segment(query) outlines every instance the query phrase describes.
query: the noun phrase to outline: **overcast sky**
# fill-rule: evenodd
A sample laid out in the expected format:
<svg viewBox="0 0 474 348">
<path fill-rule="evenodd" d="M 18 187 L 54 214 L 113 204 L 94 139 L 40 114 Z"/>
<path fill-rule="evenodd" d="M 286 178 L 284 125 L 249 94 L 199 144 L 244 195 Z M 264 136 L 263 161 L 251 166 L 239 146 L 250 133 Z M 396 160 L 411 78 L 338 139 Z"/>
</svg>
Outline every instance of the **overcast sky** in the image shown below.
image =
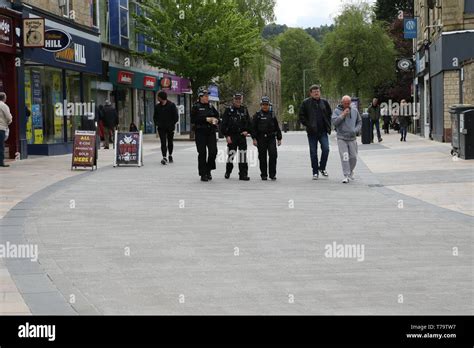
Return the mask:
<svg viewBox="0 0 474 348">
<path fill-rule="evenodd" d="M 285 24 L 291 27 L 317 27 L 324 24 L 329 24 L 333 23 L 333 18 L 339 14 L 343 3 L 348 2 L 347 0 L 276 0 L 277 6 L 276 4 L 275 13 L 277 18 L 276 23 L 281 24 Z M 368 2 L 373 4 L 376 0 L 366 0 Z"/>
</svg>

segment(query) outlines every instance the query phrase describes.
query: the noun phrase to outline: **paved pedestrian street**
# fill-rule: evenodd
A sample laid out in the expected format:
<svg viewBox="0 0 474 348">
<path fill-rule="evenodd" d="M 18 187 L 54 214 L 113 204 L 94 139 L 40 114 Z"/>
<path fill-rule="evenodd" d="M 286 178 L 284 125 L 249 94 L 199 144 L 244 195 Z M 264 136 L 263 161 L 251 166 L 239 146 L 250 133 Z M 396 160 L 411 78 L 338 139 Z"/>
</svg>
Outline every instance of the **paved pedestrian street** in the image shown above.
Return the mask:
<svg viewBox="0 0 474 348">
<path fill-rule="evenodd" d="M 11 167 L 0 170 L 1 194 L 0 244 L 29 244 L 38 246 L 38 260 L 7 258 L 0 260 L 0 313 L 5 314 L 339 314 L 405 314 L 414 315 L 443 314 L 473 314 L 473 161 L 452 160 L 449 144 L 436 143 L 410 134 L 406 143 L 400 143 L 398 134 L 385 135 L 384 142 L 360 146 L 355 182 L 342 184 L 342 171 L 335 138 L 332 134 L 328 168 L 329 178 L 312 181 L 307 138 L 303 131 L 283 134 L 283 144 L 279 149 L 277 181 L 260 181 L 255 149 L 249 140 L 251 182 L 239 182 L 237 165 L 229 181 L 224 179 L 225 141 L 219 140 L 219 163 L 211 182 L 200 182 L 197 170 L 197 155 L 194 143 L 183 140 L 175 144 L 174 165 L 161 166 L 159 144 L 155 138 L 146 138 L 144 167 L 112 167 L 112 151 L 100 150 L 98 171 L 70 172 L 70 155 L 10 162 Z"/>
</svg>

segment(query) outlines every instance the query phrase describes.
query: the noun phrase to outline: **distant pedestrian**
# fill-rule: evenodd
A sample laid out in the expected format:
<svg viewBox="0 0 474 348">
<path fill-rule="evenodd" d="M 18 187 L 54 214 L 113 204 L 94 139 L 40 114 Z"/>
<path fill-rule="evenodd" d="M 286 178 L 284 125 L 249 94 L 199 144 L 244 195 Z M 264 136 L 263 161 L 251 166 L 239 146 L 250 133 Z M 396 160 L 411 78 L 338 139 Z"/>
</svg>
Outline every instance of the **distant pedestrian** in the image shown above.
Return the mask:
<svg viewBox="0 0 474 348">
<path fill-rule="evenodd" d="M 252 121 L 252 134 L 253 144 L 258 147 L 261 177 L 264 181 L 268 180 L 268 174 L 272 181 L 276 181 L 277 156 L 278 158 L 277 147 L 277 143 L 280 147 L 282 140 L 282 133 L 276 117 L 270 109 L 270 99 L 267 97 L 262 97 L 261 102 L 261 110 L 254 115 Z M 268 162 L 267 159 L 267 153 L 268 155 Z"/>
<path fill-rule="evenodd" d="M 109 149 L 110 138 L 112 131 L 113 133 L 118 126 L 119 122 L 118 114 L 115 108 L 114 108 L 109 100 L 106 100 L 105 105 L 103 111 L 103 120 L 102 120 L 104 128 L 104 149 Z"/>
<path fill-rule="evenodd" d="M 383 121 L 383 126 L 384 134 L 388 134 L 390 133 L 390 129 L 391 119 L 390 112 L 387 105 L 386 107 L 381 108 L 381 114 Z"/>
<path fill-rule="evenodd" d="M 129 127 L 129 132 L 139 132 L 138 128 L 134 122 L 132 122 Z"/>
<path fill-rule="evenodd" d="M 341 160 L 344 178 L 342 182 L 346 184 L 349 183 L 349 179 L 354 181 L 354 170 L 356 166 L 358 150 L 357 140 L 357 136 L 360 131 L 362 123 L 360 115 L 357 109 L 351 106 L 351 97 L 346 95 L 342 99 L 342 104 L 338 105 L 333 114 L 332 121 L 336 129 L 338 146 Z"/>
<path fill-rule="evenodd" d="M 380 124 L 381 112 L 379 103 L 377 98 L 373 98 L 373 100 L 368 109 L 369 117 L 370 115 L 372 134 L 372 141 L 371 141 L 373 144 L 374 136 L 374 128 L 375 126 L 377 132 L 378 142 L 380 142 L 383 140 L 381 136 L 380 129 Z"/>
<path fill-rule="evenodd" d="M 174 162 L 173 156 L 174 140 L 174 135 L 176 124 L 179 120 L 178 110 L 175 104 L 169 100 L 166 92 L 161 90 L 158 94 L 158 102 L 155 107 L 153 118 L 159 134 L 161 145 L 161 149 L 163 158 L 160 164 L 166 165 L 169 160 L 169 164 Z"/>
<path fill-rule="evenodd" d="M 208 90 L 204 88 L 200 88 L 198 93 L 199 101 L 193 105 L 191 112 L 191 122 L 195 128 L 195 140 L 198 153 L 198 170 L 201 181 L 206 182 L 212 180 L 212 176 L 211 172 L 216 169 L 217 145 L 217 139 L 216 134 L 218 125 L 220 121 L 218 112 L 215 107 L 209 103 L 209 94 Z"/>
<path fill-rule="evenodd" d="M 222 133 L 226 138 L 228 149 L 228 159 L 226 165 L 225 179 L 229 179 L 234 167 L 233 160 L 237 154 L 239 169 L 239 180 L 245 181 L 249 181 L 247 155 L 247 137 L 250 133 L 251 123 L 249 114 L 247 108 L 242 105 L 243 96 L 240 92 L 233 95 L 233 102 L 232 106 L 226 108 L 222 118 L 221 129 Z"/>
<path fill-rule="evenodd" d="M 304 100 L 300 108 L 299 115 L 299 120 L 306 128 L 310 151 L 310 155 L 312 168 L 313 180 L 317 180 L 319 177 L 319 173 L 326 177 L 328 176 L 326 169 L 330 149 L 329 146 L 329 136 L 331 132 L 331 120 L 332 110 L 327 100 L 321 98 L 320 86 L 316 85 L 310 86 L 310 97 Z M 318 162 L 318 142 L 320 143 L 322 152 L 320 162 Z"/>
<path fill-rule="evenodd" d="M 402 99 L 400 105 L 400 110 L 398 119 L 399 119 L 400 130 L 400 134 L 401 136 L 400 141 L 402 141 L 406 142 L 407 132 L 409 126 L 411 125 L 412 121 L 411 114 L 410 116 L 408 105 L 405 99 Z"/>
<path fill-rule="evenodd" d="M 6 103 L 7 99 L 7 95 L 0 91 L 0 167 L 9 167 L 9 165 L 4 163 L 4 152 L 5 150 L 4 143 L 6 139 L 6 135 L 9 130 L 9 126 L 12 122 L 13 118 L 9 107 Z"/>
</svg>

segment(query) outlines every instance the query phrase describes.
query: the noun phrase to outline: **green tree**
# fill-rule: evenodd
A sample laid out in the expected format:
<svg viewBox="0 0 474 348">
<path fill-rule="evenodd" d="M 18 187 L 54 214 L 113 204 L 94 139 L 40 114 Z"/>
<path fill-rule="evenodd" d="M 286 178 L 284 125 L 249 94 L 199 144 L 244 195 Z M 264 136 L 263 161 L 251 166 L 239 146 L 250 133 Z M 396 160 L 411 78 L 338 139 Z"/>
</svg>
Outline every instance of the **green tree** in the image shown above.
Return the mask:
<svg viewBox="0 0 474 348">
<path fill-rule="evenodd" d="M 288 121 L 295 121 L 297 116 L 299 106 L 305 97 L 307 97 L 307 90 L 311 84 L 319 83 L 318 74 L 317 63 L 320 51 L 319 45 L 305 30 L 298 28 L 290 28 L 282 34 L 277 37 L 276 41 L 280 47 L 282 63 L 281 70 L 282 97 L 283 111 L 283 120 Z M 305 77 L 305 86 L 303 86 L 303 74 Z"/>
<path fill-rule="evenodd" d="M 399 15 L 400 11 L 402 11 L 404 15 L 413 16 L 414 9 L 413 6 L 413 0 L 377 0 L 374 6 L 375 19 L 380 21 L 384 21 L 388 23 L 392 23 Z"/>
<path fill-rule="evenodd" d="M 381 23 L 377 21 L 372 21 L 373 13 L 369 5 L 365 3 L 346 5 L 342 13 L 335 19 L 335 30 L 327 34 L 324 40 L 322 53 L 319 62 L 320 71 L 324 86 L 328 87 L 335 96 L 353 93 L 359 97 L 369 97 L 375 87 L 382 82 L 393 79 L 395 71 L 395 58 L 396 52 L 392 41 L 385 31 Z"/>
<path fill-rule="evenodd" d="M 274 10 L 276 2 L 275 0 L 234 0 L 240 12 L 251 19 L 254 24 L 262 31 L 267 23 L 269 23 L 275 20 Z"/>
<path fill-rule="evenodd" d="M 184 0 L 180 1 L 166 0 L 144 0 L 141 4 L 144 15 L 134 16 L 136 20 L 136 30 L 146 37 L 145 43 L 154 49 L 152 53 L 140 53 L 151 65 L 170 70 L 182 76 L 190 79 L 195 97 L 199 86 L 208 86 L 214 78 L 224 75 L 241 64 L 251 61 L 260 51 L 262 46 L 260 32 L 251 18 L 241 13 L 235 1 L 227 0 L 204 1 L 200 0 Z"/>
</svg>

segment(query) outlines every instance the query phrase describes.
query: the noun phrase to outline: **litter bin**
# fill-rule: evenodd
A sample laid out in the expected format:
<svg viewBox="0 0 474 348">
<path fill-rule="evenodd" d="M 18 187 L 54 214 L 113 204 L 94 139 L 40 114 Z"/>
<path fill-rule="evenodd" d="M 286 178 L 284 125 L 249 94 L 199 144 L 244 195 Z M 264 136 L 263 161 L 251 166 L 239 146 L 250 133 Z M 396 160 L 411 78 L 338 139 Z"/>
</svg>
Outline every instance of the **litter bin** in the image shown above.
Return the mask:
<svg viewBox="0 0 474 348">
<path fill-rule="evenodd" d="M 370 144 L 372 139 L 371 128 L 370 120 L 369 115 L 366 111 L 362 115 L 362 121 L 361 136 L 362 144 Z"/>
<path fill-rule="evenodd" d="M 451 106 L 449 111 L 451 115 L 451 130 L 452 128 L 451 140 L 452 146 L 451 155 L 460 157 L 466 159 L 466 150 L 473 156 L 472 151 L 472 139 L 474 130 L 472 126 L 472 115 L 474 112 L 474 105 L 468 104 L 456 104 Z M 465 149 L 469 144 L 470 149 Z M 460 143 L 462 139 L 464 143 Z"/>
</svg>

